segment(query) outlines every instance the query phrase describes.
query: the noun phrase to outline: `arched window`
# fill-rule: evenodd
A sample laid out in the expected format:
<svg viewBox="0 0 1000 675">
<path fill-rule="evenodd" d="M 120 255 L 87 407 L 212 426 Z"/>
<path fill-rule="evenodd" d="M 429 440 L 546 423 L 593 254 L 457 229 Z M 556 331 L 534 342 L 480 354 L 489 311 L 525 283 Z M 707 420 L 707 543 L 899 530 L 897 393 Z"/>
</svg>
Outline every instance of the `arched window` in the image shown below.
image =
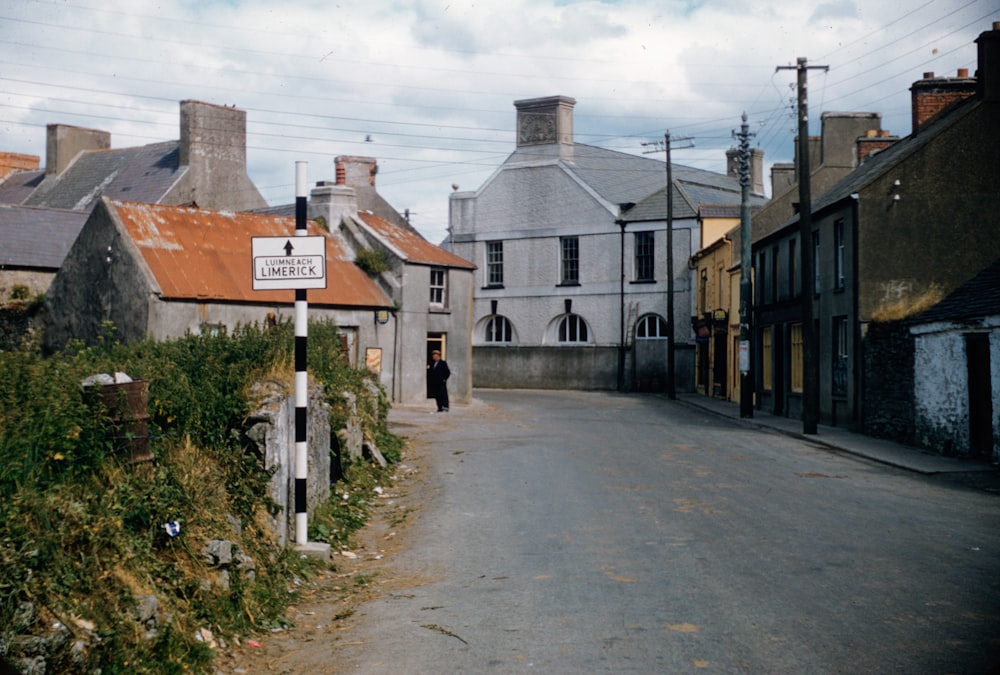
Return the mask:
<svg viewBox="0 0 1000 675">
<path fill-rule="evenodd" d="M 658 315 L 654 314 L 647 314 L 639 319 L 636 325 L 635 339 L 665 339 L 668 334 L 666 321 Z"/>
<path fill-rule="evenodd" d="M 511 323 L 506 317 L 499 315 L 495 315 L 487 321 L 485 328 L 485 343 L 510 343 L 513 338 L 513 331 Z"/>
<path fill-rule="evenodd" d="M 558 342 L 563 343 L 585 343 L 589 341 L 587 324 L 579 315 L 569 314 L 561 319 L 558 325 Z"/>
</svg>

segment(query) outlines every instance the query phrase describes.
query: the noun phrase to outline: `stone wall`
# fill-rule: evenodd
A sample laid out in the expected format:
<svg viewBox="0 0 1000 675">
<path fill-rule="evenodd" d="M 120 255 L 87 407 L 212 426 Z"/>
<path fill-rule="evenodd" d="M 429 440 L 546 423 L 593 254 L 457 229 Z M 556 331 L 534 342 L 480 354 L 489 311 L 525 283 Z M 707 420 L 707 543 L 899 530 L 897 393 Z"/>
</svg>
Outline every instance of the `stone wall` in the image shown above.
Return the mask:
<svg viewBox="0 0 1000 675">
<path fill-rule="evenodd" d="M 283 509 L 271 522 L 276 538 L 283 547 L 295 540 L 295 433 L 294 422 L 295 412 L 294 393 L 286 383 L 272 380 L 253 385 L 261 403 L 248 418 L 244 433 L 255 453 L 273 473 L 269 486 L 269 497 Z M 347 391 L 342 393 L 348 412 L 344 428 L 331 432 L 330 406 L 326 401 L 322 385 L 312 385 L 309 389 L 307 424 L 308 459 L 307 510 L 311 517 L 317 507 L 330 498 L 330 485 L 340 476 L 340 460 L 353 461 L 370 455 L 375 461 L 384 462 L 359 413 L 357 396 Z M 379 397 L 378 386 L 369 380 L 363 394 L 378 405 Z"/>
<path fill-rule="evenodd" d="M 863 340 L 863 385 L 862 426 L 864 434 L 908 444 L 914 444 L 915 403 L 914 398 L 914 340 L 908 329 L 899 322 L 871 323 Z"/>
<path fill-rule="evenodd" d="M 262 400 L 257 410 L 248 417 L 245 434 L 255 448 L 256 454 L 263 460 L 265 468 L 273 471 L 269 487 L 269 497 L 283 509 L 271 521 L 277 541 L 284 546 L 295 539 L 295 412 L 294 393 L 286 384 L 275 381 L 265 381 L 254 386 Z M 330 493 L 331 438 L 329 419 L 329 406 L 324 399 L 322 386 L 311 386 L 309 392 L 307 418 L 308 464 L 307 510 L 311 515 L 316 508 L 328 500 Z"/>
</svg>

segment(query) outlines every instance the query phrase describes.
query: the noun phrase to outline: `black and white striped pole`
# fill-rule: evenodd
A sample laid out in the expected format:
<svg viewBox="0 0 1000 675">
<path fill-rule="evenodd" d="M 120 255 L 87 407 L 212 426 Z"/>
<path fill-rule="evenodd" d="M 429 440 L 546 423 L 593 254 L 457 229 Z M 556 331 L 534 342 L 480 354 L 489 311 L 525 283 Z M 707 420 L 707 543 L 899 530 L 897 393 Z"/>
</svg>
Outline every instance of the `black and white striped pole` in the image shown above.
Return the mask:
<svg viewBox="0 0 1000 675">
<path fill-rule="evenodd" d="M 307 415 L 308 403 L 307 343 L 308 331 L 308 312 L 307 289 L 298 287 L 295 291 L 295 315 L 294 319 L 295 331 L 295 384 L 294 388 L 295 408 L 295 496 L 294 494 L 296 532 L 295 536 L 296 544 L 300 546 L 306 545 L 308 541 L 307 485 L 308 473 Z M 307 236 L 307 192 L 306 177 L 307 161 L 296 161 L 296 192 L 295 211 L 296 219 L 295 236 Z"/>
</svg>

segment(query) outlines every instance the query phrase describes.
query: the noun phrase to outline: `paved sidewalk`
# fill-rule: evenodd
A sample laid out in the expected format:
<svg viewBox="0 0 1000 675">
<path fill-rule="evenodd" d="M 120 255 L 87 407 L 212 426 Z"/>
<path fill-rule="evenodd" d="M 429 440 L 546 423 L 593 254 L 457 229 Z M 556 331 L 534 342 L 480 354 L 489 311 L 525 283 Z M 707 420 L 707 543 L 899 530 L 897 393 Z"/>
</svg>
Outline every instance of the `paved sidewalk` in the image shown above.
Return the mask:
<svg viewBox="0 0 1000 675">
<path fill-rule="evenodd" d="M 770 429 L 814 443 L 896 467 L 928 475 L 947 473 L 986 472 L 1000 472 L 1000 468 L 987 462 L 945 457 L 928 451 L 830 426 L 818 425 L 816 435 L 803 434 L 801 420 L 772 415 L 755 409 L 751 420 L 741 418 L 738 404 L 695 394 L 677 393 L 677 402 L 692 408 L 696 408 L 750 427 Z"/>
</svg>

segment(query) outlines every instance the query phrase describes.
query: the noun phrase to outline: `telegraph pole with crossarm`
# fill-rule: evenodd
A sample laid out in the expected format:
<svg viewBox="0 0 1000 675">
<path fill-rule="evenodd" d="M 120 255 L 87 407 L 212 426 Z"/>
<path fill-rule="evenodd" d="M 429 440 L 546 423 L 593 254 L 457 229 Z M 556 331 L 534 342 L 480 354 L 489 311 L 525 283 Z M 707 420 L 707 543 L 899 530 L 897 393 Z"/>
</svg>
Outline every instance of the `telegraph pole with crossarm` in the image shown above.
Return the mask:
<svg viewBox="0 0 1000 675">
<path fill-rule="evenodd" d="M 797 149 L 799 194 L 800 262 L 802 282 L 803 386 L 803 410 L 802 417 L 804 434 L 816 434 L 819 416 L 819 385 L 818 336 L 814 325 L 813 308 L 815 291 L 813 256 L 815 247 L 812 230 L 808 124 L 807 71 L 811 69 L 829 70 L 829 66 L 809 66 L 805 57 L 798 57 L 796 66 L 779 66 L 777 70 L 795 69 L 797 73 L 799 131 Z"/>
</svg>

